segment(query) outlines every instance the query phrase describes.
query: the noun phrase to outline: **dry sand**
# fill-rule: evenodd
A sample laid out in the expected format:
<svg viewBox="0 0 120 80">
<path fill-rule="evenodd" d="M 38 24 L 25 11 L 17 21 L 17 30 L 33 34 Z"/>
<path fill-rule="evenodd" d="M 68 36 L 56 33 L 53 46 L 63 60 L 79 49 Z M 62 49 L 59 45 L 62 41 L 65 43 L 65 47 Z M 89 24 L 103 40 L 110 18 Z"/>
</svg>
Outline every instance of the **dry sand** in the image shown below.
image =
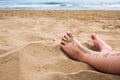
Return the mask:
<svg viewBox="0 0 120 80">
<path fill-rule="evenodd" d="M 120 76 L 118 75 L 107 74 L 99 72 L 95 70 L 90 66 L 87 64 L 80 62 L 74 61 L 69 58 L 61 51 L 60 46 L 60 40 L 63 35 L 67 31 L 71 31 L 75 35 L 79 42 L 83 43 L 92 44 L 92 40 L 91 40 L 90 35 L 91 33 L 95 33 L 97 34 L 104 40 L 114 48 L 120 50 L 120 11 L 0 11 L 0 80 L 120 80 Z"/>
</svg>

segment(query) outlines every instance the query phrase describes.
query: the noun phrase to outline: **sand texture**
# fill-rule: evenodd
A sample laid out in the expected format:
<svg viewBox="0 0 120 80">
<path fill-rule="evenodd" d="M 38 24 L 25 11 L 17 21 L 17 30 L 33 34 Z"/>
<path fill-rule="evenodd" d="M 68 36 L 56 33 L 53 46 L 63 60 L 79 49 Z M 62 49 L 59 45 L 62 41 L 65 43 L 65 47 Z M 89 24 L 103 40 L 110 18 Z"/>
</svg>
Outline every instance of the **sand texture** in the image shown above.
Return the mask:
<svg viewBox="0 0 120 80">
<path fill-rule="evenodd" d="M 120 80 L 120 76 L 119 75 L 115 75 L 103 73 L 97 71 L 93 69 L 90 65 L 80 62 L 75 61 L 68 58 L 60 48 L 60 42 L 62 37 L 66 32 L 67 31 L 71 31 L 75 36 L 78 40 L 80 42 L 83 44 L 88 44 L 93 45 L 92 41 L 90 37 L 91 33 L 95 33 L 99 35 L 102 39 L 112 46 L 115 50 L 120 50 L 120 11 L 0 11 L 0 80 Z"/>
</svg>

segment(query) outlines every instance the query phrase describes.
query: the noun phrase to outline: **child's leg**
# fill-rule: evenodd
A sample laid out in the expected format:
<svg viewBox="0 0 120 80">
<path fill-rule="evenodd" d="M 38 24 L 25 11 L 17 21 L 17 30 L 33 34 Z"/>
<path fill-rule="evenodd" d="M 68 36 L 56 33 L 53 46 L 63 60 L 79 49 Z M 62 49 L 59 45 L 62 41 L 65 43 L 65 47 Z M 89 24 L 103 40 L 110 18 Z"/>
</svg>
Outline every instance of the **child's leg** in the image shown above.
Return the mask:
<svg viewBox="0 0 120 80">
<path fill-rule="evenodd" d="M 93 53 L 89 54 L 85 54 L 84 57 L 84 62 L 88 63 L 89 64 L 98 70 L 103 72 L 115 74 L 120 74 L 120 51 L 111 51 L 111 52 L 104 54 L 106 53 L 102 54 L 101 53 L 99 54 L 95 54 Z"/>
<path fill-rule="evenodd" d="M 111 73 L 120 74 L 120 61 L 119 63 L 120 59 L 120 51 L 116 52 L 118 51 L 113 51 L 109 45 L 108 45 L 104 42 L 97 38 L 96 39 L 93 39 L 93 41 L 96 40 L 94 41 L 98 40 L 97 43 L 93 43 L 96 44 L 98 44 L 97 46 L 95 45 L 95 47 L 101 47 L 102 51 L 101 49 L 100 52 L 98 52 L 92 51 L 86 48 L 82 45 L 80 43 L 80 45 L 74 40 L 72 35 L 71 33 L 67 33 L 62 39 L 61 44 L 62 49 L 72 58 L 79 61 L 85 62 L 89 64 L 98 70 L 104 72 Z M 79 49 L 82 49 L 90 53 L 91 54 L 85 53 L 84 53 Z M 93 37 L 95 38 L 95 36 Z M 104 52 L 103 50 L 104 48 Z"/>
</svg>

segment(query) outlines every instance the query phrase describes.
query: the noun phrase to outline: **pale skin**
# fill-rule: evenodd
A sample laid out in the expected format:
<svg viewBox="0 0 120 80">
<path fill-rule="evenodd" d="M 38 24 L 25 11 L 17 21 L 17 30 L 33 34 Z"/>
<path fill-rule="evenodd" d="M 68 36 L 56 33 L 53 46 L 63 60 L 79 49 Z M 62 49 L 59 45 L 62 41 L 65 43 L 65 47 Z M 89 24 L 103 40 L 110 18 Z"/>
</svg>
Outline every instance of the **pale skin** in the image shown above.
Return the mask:
<svg viewBox="0 0 120 80">
<path fill-rule="evenodd" d="M 100 38 L 95 34 L 91 34 L 91 37 L 93 41 L 94 47 L 96 50 L 96 51 L 89 49 L 85 47 L 80 43 L 76 40 L 71 32 L 67 32 L 63 37 L 61 41 L 61 48 L 65 51 L 68 56 L 75 60 L 89 64 L 95 68 L 96 69 L 100 71 L 105 73 L 116 74 L 120 74 L 120 51 L 117 51 L 115 50 L 109 45 Z"/>
</svg>

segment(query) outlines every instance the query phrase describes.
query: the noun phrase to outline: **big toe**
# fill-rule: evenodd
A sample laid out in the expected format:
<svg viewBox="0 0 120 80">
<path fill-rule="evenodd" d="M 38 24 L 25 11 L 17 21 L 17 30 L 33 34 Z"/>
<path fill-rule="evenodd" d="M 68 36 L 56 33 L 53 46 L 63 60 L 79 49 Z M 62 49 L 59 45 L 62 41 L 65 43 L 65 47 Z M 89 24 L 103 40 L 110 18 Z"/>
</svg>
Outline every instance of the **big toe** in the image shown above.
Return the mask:
<svg viewBox="0 0 120 80">
<path fill-rule="evenodd" d="M 100 47 L 98 42 L 96 41 L 98 40 L 95 40 L 93 41 L 94 45 L 96 51 L 100 51 L 101 49 L 101 47 Z"/>
<path fill-rule="evenodd" d="M 73 34 L 69 31 L 68 30 L 67 34 L 69 37 L 73 37 Z"/>
<path fill-rule="evenodd" d="M 91 36 L 92 39 L 95 40 L 97 39 L 97 37 L 95 33 L 92 33 Z"/>
</svg>

